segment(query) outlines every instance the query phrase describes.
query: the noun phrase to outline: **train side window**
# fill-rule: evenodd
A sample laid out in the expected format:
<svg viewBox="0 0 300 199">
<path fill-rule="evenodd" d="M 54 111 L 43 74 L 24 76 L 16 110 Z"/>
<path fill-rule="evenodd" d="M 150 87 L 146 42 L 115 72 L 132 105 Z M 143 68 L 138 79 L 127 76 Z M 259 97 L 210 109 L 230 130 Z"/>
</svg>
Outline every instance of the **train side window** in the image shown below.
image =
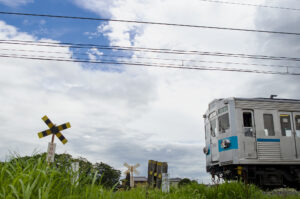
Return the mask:
<svg viewBox="0 0 300 199">
<path fill-rule="evenodd" d="M 218 117 L 219 128 L 219 132 L 221 133 L 225 133 L 227 129 L 231 128 L 230 127 L 229 120 L 229 114 L 227 113 L 225 114 L 224 114 Z"/>
<path fill-rule="evenodd" d="M 281 114 L 280 117 L 281 130 L 282 136 L 291 137 L 292 135 L 291 124 L 290 115 L 288 114 Z"/>
<path fill-rule="evenodd" d="M 246 111 L 248 112 L 243 112 L 243 123 L 244 135 L 249 137 L 253 137 L 254 136 L 253 129 L 253 119 L 252 114 L 253 116 L 252 112 L 248 111 L 250 112 Z"/>
<path fill-rule="evenodd" d="M 271 114 L 263 114 L 264 123 L 264 127 L 265 135 L 268 136 L 275 136 L 274 125 L 273 119 L 273 115 Z"/>
<path fill-rule="evenodd" d="M 211 136 L 214 137 L 215 137 L 217 132 L 216 127 L 217 127 L 216 123 L 216 119 L 214 119 L 210 121 L 210 126 Z"/>
<path fill-rule="evenodd" d="M 300 137 L 300 115 L 296 115 L 295 118 L 296 129 L 296 133 L 297 137 Z"/>
<path fill-rule="evenodd" d="M 205 138 L 206 140 L 209 136 L 209 125 L 207 122 L 205 125 Z"/>
</svg>

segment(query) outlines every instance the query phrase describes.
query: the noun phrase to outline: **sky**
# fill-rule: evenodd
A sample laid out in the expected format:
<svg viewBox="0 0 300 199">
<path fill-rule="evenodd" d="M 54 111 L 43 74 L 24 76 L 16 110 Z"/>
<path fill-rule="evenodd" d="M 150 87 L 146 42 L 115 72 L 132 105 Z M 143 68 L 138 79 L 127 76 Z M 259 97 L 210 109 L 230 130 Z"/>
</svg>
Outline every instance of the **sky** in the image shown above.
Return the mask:
<svg viewBox="0 0 300 199">
<path fill-rule="evenodd" d="M 19 40 L 37 42 L 51 42 L 151 48 L 191 51 L 217 52 L 288 57 L 299 57 L 300 49 L 300 36 L 288 35 L 168 26 L 100 21 L 79 20 L 9 15 L 0 14 L 0 110 L 0 160 L 6 160 L 12 152 L 25 155 L 46 151 L 50 137 L 39 139 L 37 133 L 48 128 L 41 119 L 45 114 L 57 125 L 69 121 L 72 127 L 62 132 L 69 142 L 64 145 L 57 140 L 57 153 L 68 153 L 75 157 L 83 157 L 92 162 L 104 162 L 122 171 L 126 170 L 122 163 L 139 164 L 140 176 L 147 176 L 147 164 L 149 159 L 168 162 L 170 177 L 186 177 L 207 183 L 211 180 L 205 169 L 205 156 L 202 151 L 205 144 L 204 137 L 204 122 L 202 117 L 211 101 L 218 98 L 237 97 L 268 97 L 272 94 L 277 94 L 281 98 L 300 99 L 300 76 L 199 70 L 188 70 L 127 65 L 95 64 L 9 58 L 2 55 L 43 56 L 61 57 L 65 59 L 99 61 L 107 60 L 133 62 L 171 64 L 186 66 L 227 67 L 231 68 L 286 72 L 287 67 L 272 67 L 264 65 L 289 65 L 288 72 L 300 72 L 299 63 L 295 61 L 247 59 L 244 58 L 179 54 L 168 54 L 139 51 L 124 51 L 90 48 L 74 48 L 61 44 L 54 47 L 36 45 L 8 44 L 6 40 Z M 34 0 L 0 0 L 0 11 L 73 16 L 158 22 L 291 32 L 300 33 L 300 11 L 228 4 L 195 0 L 182 1 L 176 0 L 67 0 L 63 1 L 55 0 L 38 1 Z M 295 8 L 300 8 L 300 2 L 296 0 L 277 1 L 255 0 L 253 4 Z M 239 0 L 229 2 L 245 2 Z M 212 62 L 228 62 L 221 64 Z M 227 64 L 233 62 L 241 64 Z"/>
</svg>

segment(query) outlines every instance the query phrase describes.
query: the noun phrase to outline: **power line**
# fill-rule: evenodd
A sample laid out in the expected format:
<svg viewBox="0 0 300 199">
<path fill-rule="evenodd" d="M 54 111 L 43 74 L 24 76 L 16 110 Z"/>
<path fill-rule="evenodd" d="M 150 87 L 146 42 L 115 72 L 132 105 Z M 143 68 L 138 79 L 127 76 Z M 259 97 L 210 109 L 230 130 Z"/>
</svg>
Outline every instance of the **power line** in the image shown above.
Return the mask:
<svg viewBox="0 0 300 199">
<path fill-rule="evenodd" d="M 151 48 L 139 47 L 117 46 L 98 45 L 92 44 L 65 43 L 49 42 L 38 41 L 12 40 L 0 40 L 0 43 L 8 44 L 29 45 L 49 47 L 55 47 L 59 48 L 63 47 L 76 48 L 92 48 L 110 50 L 134 51 L 143 52 L 158 53 L 171 54 L 194 55 L 217 56 L 225 57 L 244 58 L 251 59 L 274 60 L 295 61 L 299 62 L 300 58 L 293 57 L 277 56 L 258 55 L 250 54 L 232 53 L 220 52 L 198 51 L 189 51 L 185 50 L 167 49 Z"/>
<path fill-rule="evenodd" d="M 235 31 L 252 32 L 263 33 L 276 34 L 289 35 L 293 35 L 300 36 L 300 33 L 294 32 L 275 31 L 269 30 L 248 29 L 238 28 L 234 28 L 215 26 L 196 25 L 182 24 L 173 23 L 155 22 L 146 21 L 128 20 L 116 19 L 98 18 L 88 17 L 68 16 L 58 15 L 40 14 L 30 13 L 10 12 L 0 11 L 0 14 L 11 15 L 29 16 L 34 17 L 38 17 L 59 18 L 68 19 L 83 20 L 104 21 L 118 22 L 125 23 L 145 24 L 149 25 L 153 25 L 174 26 L 181 27 L 198 28 L 209 29 L 224 30 Z"/>
<path fill-rule="evenodd" d="M 296 8 L 283 7 L 279 6 L 271 6 L 267 5 L 253 4 L 246 3 L 230 2 L 226 1 L 212 0 L 198 0 L 200 1 L 209 2 L 218 3 L 227 4 L 238 5 L 247 6 L 258 7 L 267 8 L 278 9 L 287 10 L 300 11 L 300 9 Z"/>
<path fill-rule="evenodd" d="M 117 55 L 106 55 L 102 54 L 104 55 L 100 55 L 100 57 L 119 58 L 125 58 L 126 60 L 131 59 L 145 59 L 150 60 L 169 61 L 185 62 L 200 63 L 212 63 L 221 64 L 234 65 L 253 66 L 273 67 L 286 68 L 300 68 L 300 66 L 283 65 L 265 64 L 259 64 L 240 62 L 233 62 L 213 61 L 198 60 L 190 59 L 180 59 L 172 58 L 174 59 L 166 58 L 146 57 L 140 56 L 136 56 L 132 57 Z M 15 51 L 22 52 L 40 53 L 59 54 L 63 54 L 72 56 L 73 54 L 78 55 L 82 55 L 86 56 L 89 54 L 85 53 L 81 53 L 71 52 L 73 53 L 67 52 L 52 51 L 34 50 L 29 50 L 0 48 L 0 51 L 12 51 L 17 52 Z M 104 61 L 108 61 L 103 59 L 102 59 Z M 60 58 L 64 58 L 66 57 L 62 57 Z M 183 62 L 182 65 L 184 65 Z"/>
<path fill-rule="evenodd" d="M 253 73 L 269 74 L 288 75 L 300 75 L 300 73 L 295 73 L 275 71 L 250 70 L 248 69 L 226 68 L 211 67 L 205 66 L 183 66 L 171 64 L 165 65 L 167 64 L 156 64 L 137 62 L 127 62 L 105 61 L 100 61 L 82 60 L 66 59 L 58 57 L 46 57 L 40 56 L 36 57 L 32 57 L 24 55 L 10 54 L 0 54 L 0 57 L 25 59 L 36 60 L 49 61 L 70 62 L 84 63 L 97 64 L 109 64 L 118 65 L 139 66 L 150 67 L 169 68 L 180 69 L 197 70 L 218 71 L 240 72 Z"/>
</svg>

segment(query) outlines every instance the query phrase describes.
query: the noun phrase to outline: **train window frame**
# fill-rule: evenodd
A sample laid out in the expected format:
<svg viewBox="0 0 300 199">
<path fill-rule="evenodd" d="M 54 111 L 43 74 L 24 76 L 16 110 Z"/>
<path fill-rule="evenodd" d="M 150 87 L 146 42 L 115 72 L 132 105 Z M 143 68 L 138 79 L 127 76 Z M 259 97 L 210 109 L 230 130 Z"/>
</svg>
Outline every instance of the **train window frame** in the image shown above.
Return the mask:
<svg viewBox="0 0 300 199">
<path fill-rule="evenodd" d="M 230 121 L 229 112 L 225 112 L 224 114 L 218 115 L 218 132 L 221 133 L 226 133 L 230 128 Z M 227 124 L 226 123 L 227 127 L 226 125 L 227 128 L 223 128 L 222 125 L 224 122 L 222 121 L 225 121 Z M 224 120 L 223 119 L 223 118 L 227 118 Z"/>
<path fill-rule="evenodd" d="M 300 115 L 296 114 L 295 115 L 294 119 L 295 125 L 295 129 L 297 138 L 298 137 L 300 137 Z"/>
<path fill-rule="evenodd" d="M 217 117 L 217 115 L 216 111 L 211 112 L 208 116 L 209 120 L 215 117 L 216 115 Z"/>
<path fill-rule="evenodd" d="M 274 123 L 275 125 L 274 120 L 274 118 L 272 113 L 265 113 L 263 114 L 263 118 L 264 128 L 265 136 L 275 136 L 275 128 Z M 269 127 L 273 127 L 269 129 L 270 128 L 266 128 L 266 124 L 267 124 L 267 126 L 270 124 L 266 123 L 266 119 L 265 115 L 266 116 L 271 116 L 271 120 L 269 121 L 271 121 L 271 125 Z M 273 131 L 270 131 L 271 130 Z"/>
<path fill-rule="evenodd" d="M 218 114 L 220 115 L 224 113 L 228 112 L 228 106 L 224 106 L 224 107 L 218 109 Z"/>
<path fill-rule="evenodd" d="M 243 134 L 247 137 L 255 137 L 255 130 L 254 115 L 254 111 L 252 110 L 243 110 L 242 113 L 242 120 Z M 249 115 L 247 119 L 249 119 L 251 120 L 249 121 L 245 121 L 246 117 L 245 119 L 245 114 L 250 114 L 250 118 L 249 117 Z M 247 122 L 247 126 L 245 125 Z"/>
<path fill-rule="evenodd" d="M 291 115 L 289 114 L 281 114 L 279 115 L 280 125 L 281 135 L 285 137 L 292 137 L 292 124 Z"/>
<path fill-rule="evenodd" d="M 204 129 L 205 127 L 205 141 L 207 139 L 209 134 L 210 134 L 210 123 L 208 122 L 206 122 L 205 125 Z"/>
<path fill-rule="evenodd" d="M 215 117 L 216 118 L 211 118 L 213 119 L 209 120 L 209 124 L 210 134 L 212 137 L 217 137 L 218 136 L 217 123 L 217 118 Z M 215 123 L 214 126 L 215 124 L 215 128 L 213 131 L 213 127 L 212 123 L 215 122 Z"/>
</svg>

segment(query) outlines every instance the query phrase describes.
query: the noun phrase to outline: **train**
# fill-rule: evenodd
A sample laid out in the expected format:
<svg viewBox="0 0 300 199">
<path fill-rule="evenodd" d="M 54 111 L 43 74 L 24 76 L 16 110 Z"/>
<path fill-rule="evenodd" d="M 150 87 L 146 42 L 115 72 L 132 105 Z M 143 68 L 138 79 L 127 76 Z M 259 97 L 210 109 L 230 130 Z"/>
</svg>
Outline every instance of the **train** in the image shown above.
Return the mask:
<svg viewBox="0 0 300 199">
<path fill-rule="evenodd" d="M 207 112 L 203 115 L 205 127 L 205 146 L 202 150 L 206 156 L 206 169 L 214 179 L 222 179 L 227 181 L 240 179 L 248 183 L 252 183 L 262 187 L 293 187 L 299 190 L 300 186 L 300 100 L 294 99 L 283 99 L 275 98 L 273 94 L 270 98 L 237 98 L 233 97 L 221 99 L 216 99 L 209 103 Z"/>
</svg>

